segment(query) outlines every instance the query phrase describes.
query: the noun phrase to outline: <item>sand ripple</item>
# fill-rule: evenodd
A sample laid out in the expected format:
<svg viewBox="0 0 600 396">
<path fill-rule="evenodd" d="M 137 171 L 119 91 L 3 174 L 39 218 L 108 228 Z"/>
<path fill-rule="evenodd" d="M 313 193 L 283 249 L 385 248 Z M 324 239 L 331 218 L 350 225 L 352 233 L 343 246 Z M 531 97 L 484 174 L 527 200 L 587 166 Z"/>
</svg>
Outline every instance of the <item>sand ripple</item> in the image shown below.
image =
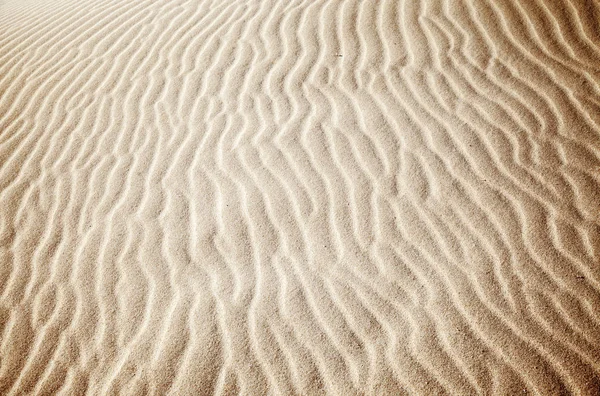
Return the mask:
<svg viewBox="0 0 600 396">
<path fill-rule="evenodd" d="M 0 394 L 307 394 L 486 394 L 600 395 L 600 2 L 580 0 L 394 0 L 236 1 L 213 0 L 7 0 L 0 3 Z"/>
</svg>

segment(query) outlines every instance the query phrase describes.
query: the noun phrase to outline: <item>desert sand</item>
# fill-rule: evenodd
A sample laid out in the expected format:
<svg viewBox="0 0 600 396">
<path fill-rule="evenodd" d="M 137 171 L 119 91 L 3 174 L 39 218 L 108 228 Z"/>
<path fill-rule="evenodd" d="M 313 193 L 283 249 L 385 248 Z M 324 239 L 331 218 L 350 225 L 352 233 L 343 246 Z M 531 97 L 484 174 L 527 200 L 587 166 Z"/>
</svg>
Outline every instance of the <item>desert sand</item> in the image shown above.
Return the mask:
<svg viewBox="0 0 600 396">
<path fill-rule="evenodd" d="M 0 1 L 0 395 L 270 395 L 477 395 L 600 395 L 600 2 L 592 0 L 35 0 Z"/>
</svg>

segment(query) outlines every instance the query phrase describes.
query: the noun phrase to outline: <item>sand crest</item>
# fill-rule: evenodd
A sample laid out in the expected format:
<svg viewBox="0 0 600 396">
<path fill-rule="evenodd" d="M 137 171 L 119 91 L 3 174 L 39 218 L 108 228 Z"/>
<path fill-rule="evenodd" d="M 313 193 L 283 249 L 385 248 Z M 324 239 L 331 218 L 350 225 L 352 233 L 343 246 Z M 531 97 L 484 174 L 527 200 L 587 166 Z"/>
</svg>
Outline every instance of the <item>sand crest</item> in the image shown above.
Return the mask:
<svg viewBox="0 0 600 396">
<path fill-rule="evenodd" d="M 329 394 L 334 395 L 471 395 L 562 394 L 600 395 L 600 5 L 597 1 L 517 0 L 313 0 L 8 0 L 0 2 L 0 394 L 131 395 Z"/>
</svg>

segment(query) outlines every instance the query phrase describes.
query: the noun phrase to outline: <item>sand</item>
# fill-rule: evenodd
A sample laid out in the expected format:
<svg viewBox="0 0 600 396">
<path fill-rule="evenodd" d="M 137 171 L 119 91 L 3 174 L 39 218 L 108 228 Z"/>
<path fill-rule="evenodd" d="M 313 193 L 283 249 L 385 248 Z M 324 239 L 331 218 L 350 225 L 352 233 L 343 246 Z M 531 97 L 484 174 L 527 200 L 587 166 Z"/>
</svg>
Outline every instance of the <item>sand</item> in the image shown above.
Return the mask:
<svg viewBox="0 0 600 396">
<path fill-rule="evenodd" d="M 294 395 L 475 395 L 600 395 L 600 3 L 592 0 L 306 0 L 7 0 L 0 2 L 0 394 L 129 395 Z"/>
</svg>

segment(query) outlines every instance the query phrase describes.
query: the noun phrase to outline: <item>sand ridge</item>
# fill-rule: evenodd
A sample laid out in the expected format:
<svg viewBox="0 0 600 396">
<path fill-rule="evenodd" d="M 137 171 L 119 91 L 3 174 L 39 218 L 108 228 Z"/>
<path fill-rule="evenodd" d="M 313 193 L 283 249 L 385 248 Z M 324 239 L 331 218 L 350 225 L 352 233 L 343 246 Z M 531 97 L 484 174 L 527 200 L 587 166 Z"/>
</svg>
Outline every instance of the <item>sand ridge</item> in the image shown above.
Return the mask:
<svg viewBox="0 0 600 396">
<path fill-rule="evenodd" d="M 0 1 L 0 394 L 180 395 L 229 394 L 435 395 L 600 394 L 600 3 L 581 0 L 418 0 L 294 0 L 175 0 L 25 1 Z"/>
</svg>

